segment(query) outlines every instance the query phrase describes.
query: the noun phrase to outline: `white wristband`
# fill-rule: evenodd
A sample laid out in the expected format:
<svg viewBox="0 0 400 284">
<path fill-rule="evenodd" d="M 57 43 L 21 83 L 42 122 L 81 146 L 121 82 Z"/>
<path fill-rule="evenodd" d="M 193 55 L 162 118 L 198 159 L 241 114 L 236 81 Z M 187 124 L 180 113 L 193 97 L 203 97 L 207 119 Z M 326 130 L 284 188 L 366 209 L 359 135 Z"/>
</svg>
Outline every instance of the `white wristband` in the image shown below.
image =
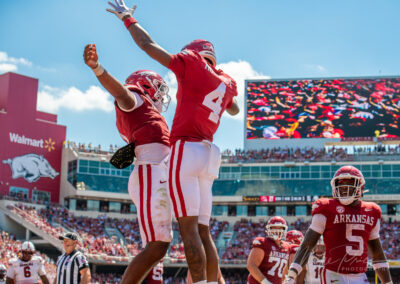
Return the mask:
<svg viewBox="0 0 400 284">
<path fill-rule="evenodd" d="M 386 262 L 381 262 L 379 263 L 374 263 L 373 265 L 373 269 L 376 270 L 382 268 L 389 268 L 389 264 Z"/>
<path fill-rule="evenodd" d="M 300 264 L 293 262 L 290 266 L 289 270 L 295 270 L 297 273 L 298 276 L 301 272 L 303 268 L 302 267 Z"/>
<path fill-rule="evenodd" d="M 99 62 L 98 63 L 96 67 L 92 69 L 96 76 L 99 76 L 103 74 L 105 70 Z"/>
</svg>

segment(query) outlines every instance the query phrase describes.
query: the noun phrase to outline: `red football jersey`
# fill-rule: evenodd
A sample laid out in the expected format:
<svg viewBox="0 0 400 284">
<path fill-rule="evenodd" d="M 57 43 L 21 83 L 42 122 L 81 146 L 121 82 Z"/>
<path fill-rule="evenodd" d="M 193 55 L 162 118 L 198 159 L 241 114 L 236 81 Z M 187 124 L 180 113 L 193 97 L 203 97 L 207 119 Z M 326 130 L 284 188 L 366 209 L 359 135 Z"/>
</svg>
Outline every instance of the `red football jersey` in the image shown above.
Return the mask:
<svg viewBox="0 0 400 284">
<path fill-rule="evenodd" d="M 169 67 L 175 74 L 178 82 L 177 101 L 177 105 L 172 127 L 171 132 L 171 144 L 180 139 L 190 141 L 213 140 L 213 136 L 219 125 L 221 116 L 224 111 L 232 106 L 233 101 L 233 97 L 237 95 L 237 89 L 235 81 L 221 70 L 218 70 L 211 66 L 195 51 L 185 50 L 172 56 Z"/>
<path fill-rule="evenodd" d="M 162 284 L 163 282 L 163 263 L 161 262 L 157 265 L 150 271 L 145 280 L 146 284 Z"/>
<path fill-rule="evenodd" d="M 335 199 L 320 198 L 313 205 L 312 215 L 321 214 L 326 217 L 325 231 L 323 233 L 326 254 L 325 255 L 325 268 L 338 273 L 349 274 L 364 273 L 367 268 L 367 262 L 368 256 L 367 245 L 370 238 L 370 233 L 377 223 L 381 218 L 381 210 L 379 206 L 372 202 L 367 202 L 361 201 L 357 206 L 345 206 Z"/>
<path fill-rule="evenodd" d="M 128 143 L 134 142 L 136 146 L 153 143 L 160 143 L 169 146 L 169 130 L 165 119 L 155 108 L 149 100 L 149 99 L 137 92 L 136 92 L 143 100 L 143 104 L 132 111 L 128 112 L 121 110 L 115 101 L 116 116 L 117 118 L 117 128 L 122 138 Z"/>
<path fill-rule="evenodd" d="M 262 262 L 259 267 L 260 271 L 263 273 L 267 280 L 275 284 L 282 283 L 283 279 L 283 272 L 288 262 L 290 250 L 290 245 L 286 242 L 282 241 L 281 246 L 277 246 L 275 242 L 269 238 L 258 237 L 253 241 L 252 248 L 261 248 L 264 252 L 264 258 Z M 248 280 L 248 284 L 259 284 L 259 282 L 249 273 Z"/>
</svg>

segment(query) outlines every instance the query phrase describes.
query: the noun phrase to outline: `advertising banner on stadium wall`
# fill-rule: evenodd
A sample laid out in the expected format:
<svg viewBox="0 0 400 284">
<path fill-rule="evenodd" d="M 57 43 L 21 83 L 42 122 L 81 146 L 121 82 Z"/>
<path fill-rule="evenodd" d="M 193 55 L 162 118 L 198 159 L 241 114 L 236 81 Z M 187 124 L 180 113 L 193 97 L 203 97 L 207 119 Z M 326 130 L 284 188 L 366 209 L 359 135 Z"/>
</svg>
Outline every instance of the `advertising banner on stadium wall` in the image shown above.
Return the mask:
<svg viewBox="0 0 400 284">
<path fill-rule="evenodd" d="M 59 202 L 61 163 L 63 143 L 66 135 L 66 127 L 57 124 L 57 115 L 36 111 L 38 80 L 12 73 L 7 73 L 0 76 L 0 191 L 0 195 L 9 195 L 19 198 L 29 198 L 43 202 L 48 201 Z"/>
<path fill-rule="evenodd" d="M 343 139 L 366 137 L 381 139 L 391 139 L 400 137 L 399 121 L 400 117 L 400 78 L 388 77 L 384 78 L 326 79 L 278 80 L 263 80 L 247 81 L 247 105 L 246 134 L 247 140 L 268 140 L 302 138 Z"/>
</svg>

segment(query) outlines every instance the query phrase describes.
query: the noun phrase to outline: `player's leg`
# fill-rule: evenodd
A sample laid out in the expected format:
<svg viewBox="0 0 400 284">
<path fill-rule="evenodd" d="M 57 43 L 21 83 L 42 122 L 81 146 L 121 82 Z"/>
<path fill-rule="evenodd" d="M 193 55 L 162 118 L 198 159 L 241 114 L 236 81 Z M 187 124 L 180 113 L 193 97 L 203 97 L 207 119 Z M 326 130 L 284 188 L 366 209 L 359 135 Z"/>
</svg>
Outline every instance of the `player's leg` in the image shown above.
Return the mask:
<svg viewBox="0 0 400 284">
<path fill-rule="evenodd" d="M 178 221 L 180 233 L 184 244 L 184 249 L 190 272 L 194 283 L 206 280 L 206 275 L 205 268 L 206 260 L 204 248 L 198 230 L 198 219 L 200 207 L 200 192 L 198 180 L 198 173 L 204 163 L 204 155 L 201 143 L 196 143 L 178 141 L 172 148 L 169 166 L 169 191 L 172 203 L 174 213 Z"/>
<path fill-rule="evenodd" d="M 210 143 L 204 143 L 208 156 L 207 162 L 204 166 L 199 179 L 201 201 L 200 202 L 199 231 L 206 254 L 207 264 L 207 281 L 217 283 L 217 279 L 219 263 L 218 253 L 211 235 L 209 228 L 210 219 L 212 208 L 212 188 L 213 182 L 218 176 L 221 160 L 221 156 L 218 147 Z"/>
<path fill-rule="evenodd" d="M 172 238 L 171 217 L 171 209 L 167 192 L 166 184 L 161 182 L 167 180 L 167 168 L 160 165 L 138 165 L 134 170 L 129 181 L 129 192 L 138 210 L 138 218 L 142 242 L 145 247 L 132 261 L 127 268 L 123 276 L 121 283 L 141 283 L 145 278 L 151 269 L 165 256 Z"/>
<path fill-rule="evenodd" d="M 212 189 L 213 179 L 203 177 L 199 179 L 200 189 L 200 194 L 201 198 L 200 209 L 199 224 L 198 224 L 200 236 L 205 250 L 206 256 L 206 260 L 207 282 L 217 282 L 217 276 L 218 272 L 219 260 L 218 253 L 213 240 L 209 228 L 210 219 L 212 208 Z"/>
</svg>

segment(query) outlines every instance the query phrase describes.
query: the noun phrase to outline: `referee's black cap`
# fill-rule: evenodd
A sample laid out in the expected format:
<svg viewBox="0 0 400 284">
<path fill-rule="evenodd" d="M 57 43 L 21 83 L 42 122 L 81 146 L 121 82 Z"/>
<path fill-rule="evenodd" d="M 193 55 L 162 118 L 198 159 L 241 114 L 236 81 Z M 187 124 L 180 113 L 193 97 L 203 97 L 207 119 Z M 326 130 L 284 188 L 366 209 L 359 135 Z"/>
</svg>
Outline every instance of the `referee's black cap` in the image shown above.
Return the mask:
<svg viewBox="0 0 400 284">
<path fill-rule="evenodd" d="M 65 234 L 63 235 L 65 236 L 59 236 L 60 241 L 61 240 L 68 239 L 74 240 L 78 240 L 78 235 L 75 233 L 67 233 Z"/>
</svg>

